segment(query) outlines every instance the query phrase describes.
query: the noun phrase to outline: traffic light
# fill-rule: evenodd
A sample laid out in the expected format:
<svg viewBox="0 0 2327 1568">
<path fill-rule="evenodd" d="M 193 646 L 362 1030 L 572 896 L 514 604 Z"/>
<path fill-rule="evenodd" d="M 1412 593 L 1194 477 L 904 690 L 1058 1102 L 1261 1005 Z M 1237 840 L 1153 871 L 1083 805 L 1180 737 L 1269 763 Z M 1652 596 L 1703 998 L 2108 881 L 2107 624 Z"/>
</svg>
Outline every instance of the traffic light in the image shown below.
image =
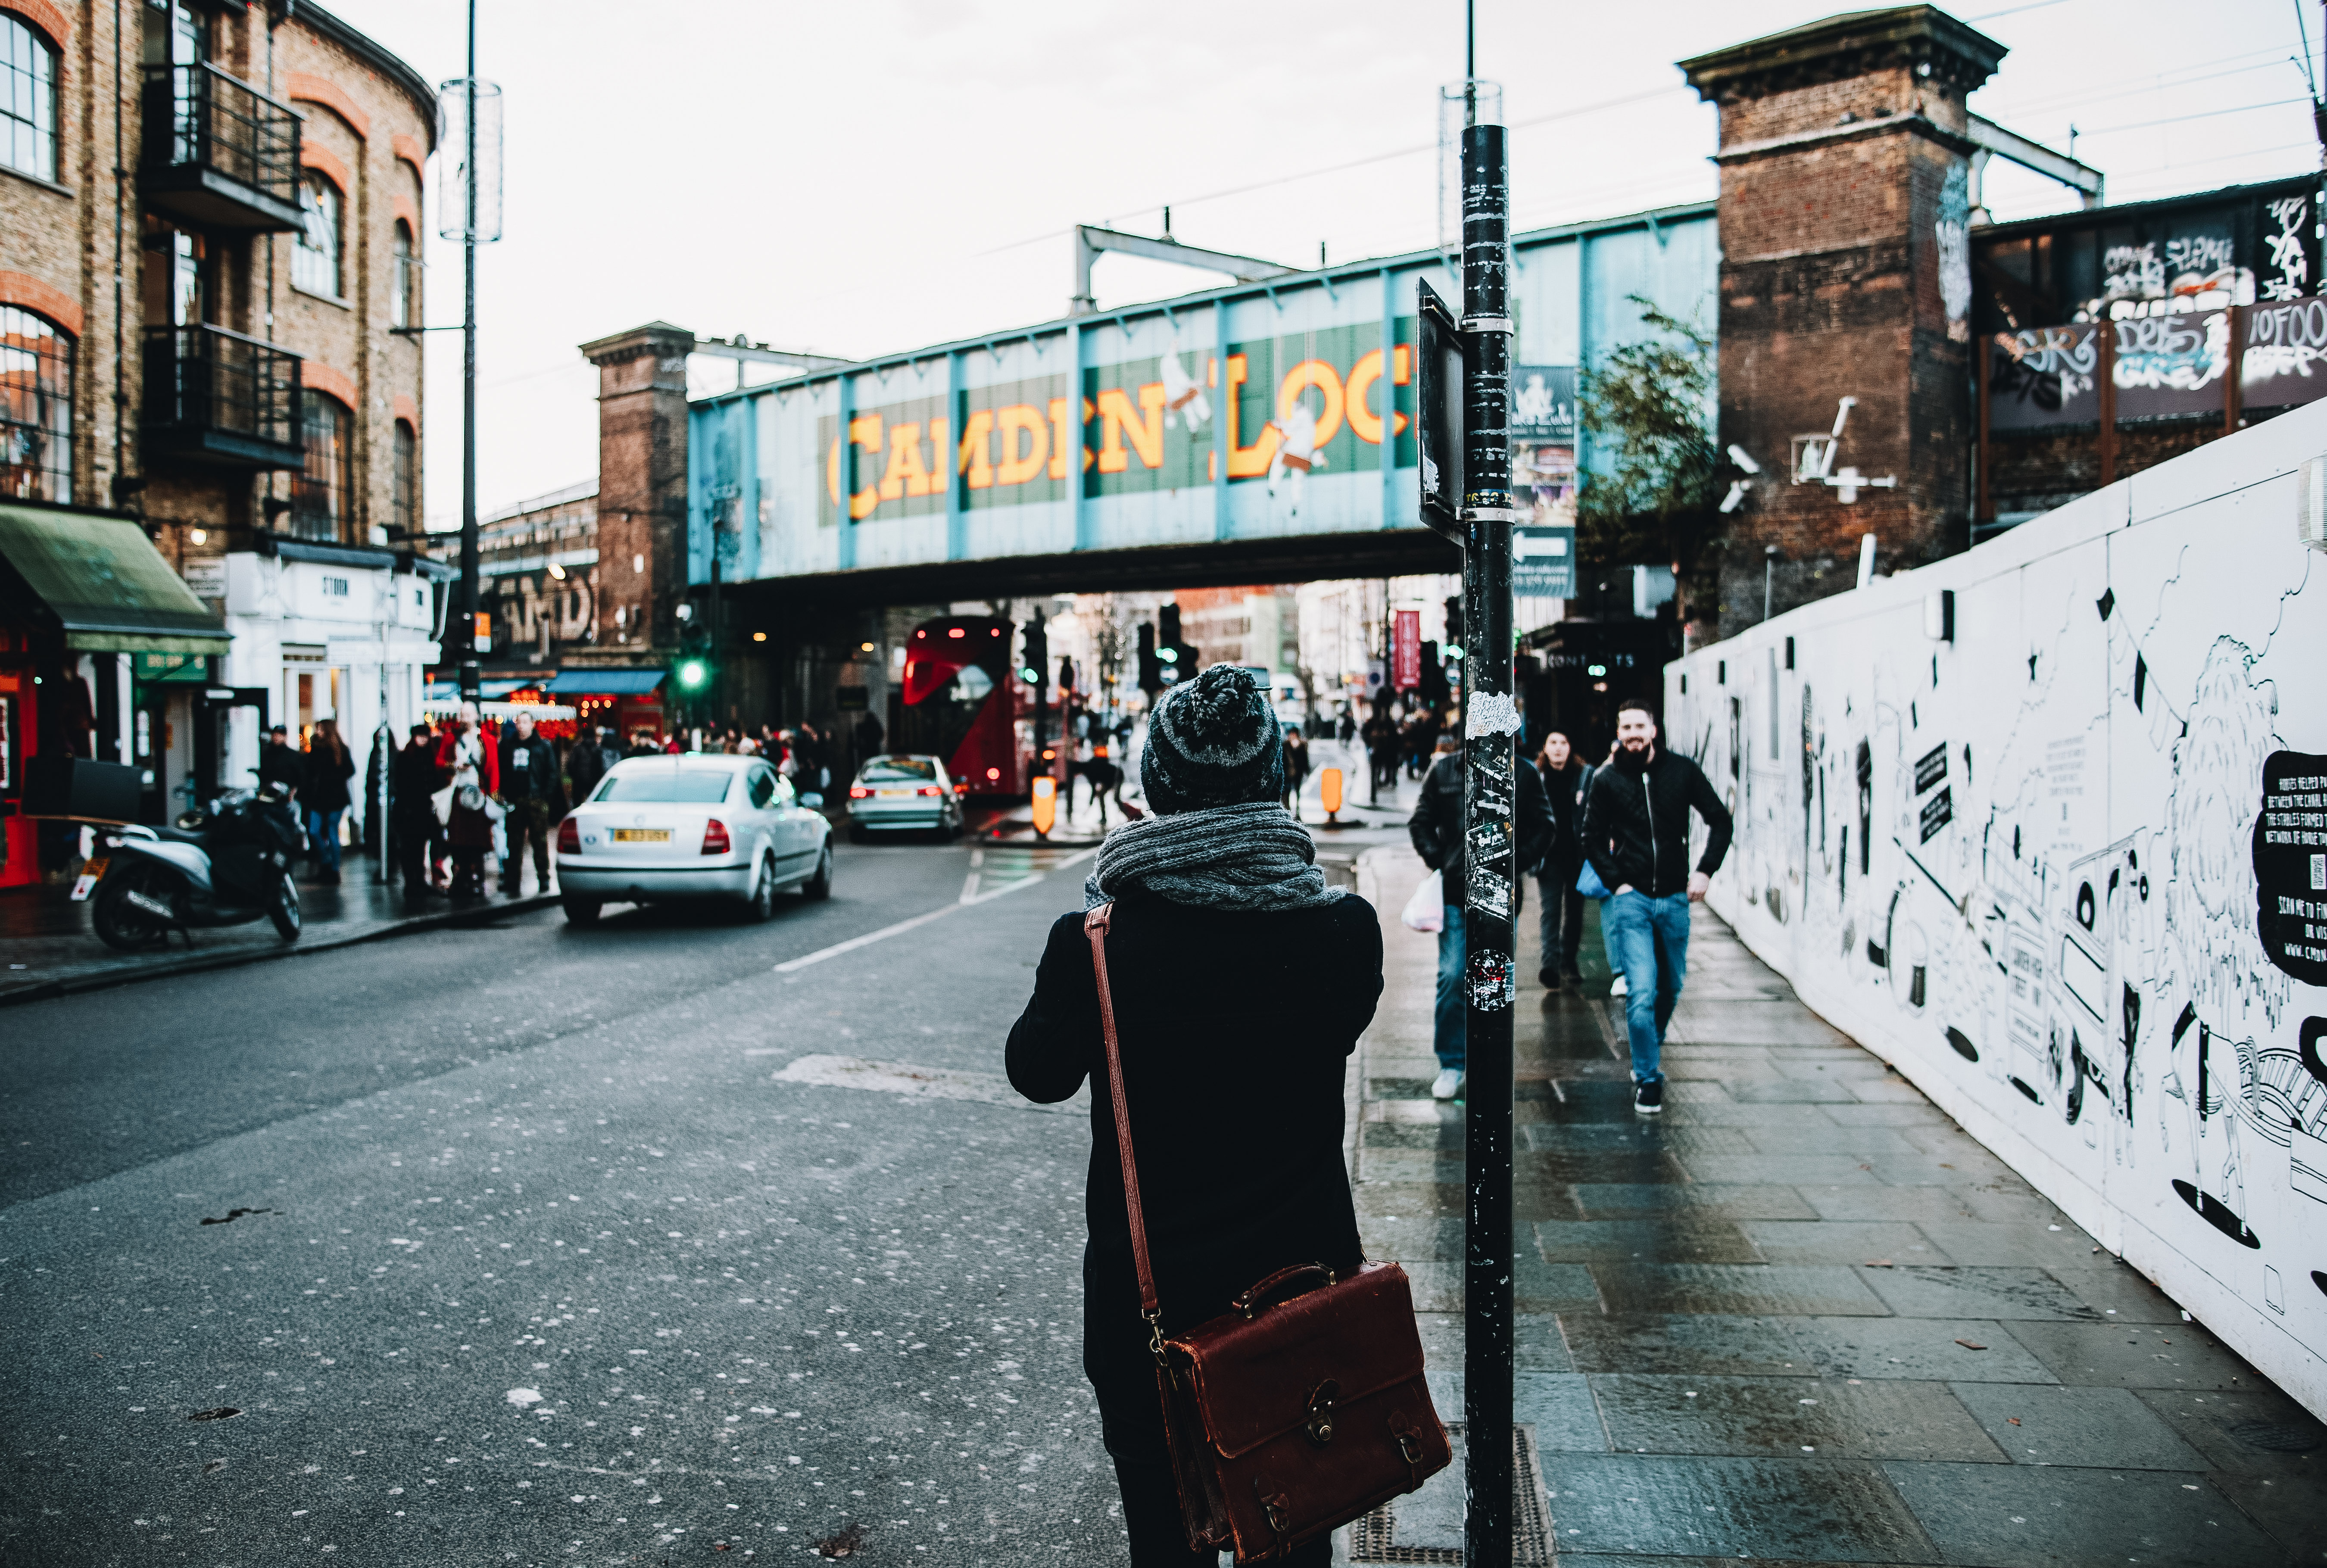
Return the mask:
<svg viewBox="0 0 2327 1568">
<path fill-rule="evenodd" d="M 1020 675 L 1026 684 L 1040 689 L 1045 685 L 1045 670 L 1048 661 L 1046 628 L 1039 618 L 1026 625 L 1023 635 L 1023 661 Z"/>
<path fill-rule="evenodd" d="M 1463 601 L 1460 595 L 1447 597 L 1444 602 L 1446 634 L 1446 656 L 1458 660 L 1463 658 L 1465 643 L 1463 619 Z"/>
<path fill-rule="evenodd" d="M 1182 640 L 1181 611 L 1175 602 L 1159 606 L 1156 657 L 1162 667 L 1160 683 L 1167 686 L 1193 676 L 1196 671 L 1198 649 Z"/>
<path fill-rule="evenodd" d="M 1162 666 L 1156 644 L 1155 628 L 1152 623 L 1143 622 L 1136 627 L 1136 685 L 1152 697 L 1163 688 Z"/>
<path fill-rule="evenodd" d="M 1076 672 L 1070 658 L 1061 656 L 1058 664 L 1057 684 L 1061 694 L 1076 690 Z"/>
<path fill-rule="evenodd" d="M 1435 705 L 1444 704 L 1451 695 L 1444 664 L 1437 643 L 1426 639 L 1421 645 L 1420 678 L 1420 694 L 1425 703 Z"/>
<path fill-rule="evenodd" d="M 689 694 L 699 694 L 707 687 L 711 680 L 712 667 L 708 659 L 701 657 L 689 657 L 682 659 L 678 667 L 678 683 L 682 690 Z"/>
</svg>

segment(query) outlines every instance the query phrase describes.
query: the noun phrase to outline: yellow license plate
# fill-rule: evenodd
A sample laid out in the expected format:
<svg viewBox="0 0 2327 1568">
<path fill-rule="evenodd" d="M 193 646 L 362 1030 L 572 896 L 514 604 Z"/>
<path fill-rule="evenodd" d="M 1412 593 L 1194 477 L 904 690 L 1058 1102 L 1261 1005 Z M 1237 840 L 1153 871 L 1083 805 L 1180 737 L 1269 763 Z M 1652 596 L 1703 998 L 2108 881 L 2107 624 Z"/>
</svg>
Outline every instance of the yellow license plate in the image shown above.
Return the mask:
<svg viewBox="0 0 2327 1568">
<path fill-rule="evenodd" d="M 669 829 L 618 829 L 611 830 L 610 838 L 614 843 L 668 843 L 672 836 Z"/>
<path fill-rule="evenodd" d="M 883 798 L 910 797 L 911 791 L 905 789 L 883 789 L 876 791 L 878 797 Z"/>
</svg>

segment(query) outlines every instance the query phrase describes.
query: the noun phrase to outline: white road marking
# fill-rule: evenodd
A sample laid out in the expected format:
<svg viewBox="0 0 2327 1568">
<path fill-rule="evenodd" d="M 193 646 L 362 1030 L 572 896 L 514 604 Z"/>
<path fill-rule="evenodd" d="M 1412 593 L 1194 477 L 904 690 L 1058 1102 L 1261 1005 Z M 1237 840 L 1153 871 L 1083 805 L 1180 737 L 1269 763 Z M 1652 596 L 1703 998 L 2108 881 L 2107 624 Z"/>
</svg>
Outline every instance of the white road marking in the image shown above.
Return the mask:
<svg viewBox="0 0 2327 1568">
<path fill-rule="evenodd" d="M 1079 1091 L 1073 1099 L 1052 1106 L 1039 1106 L 1022 1097 L 1003 1075 L 947 1069 L 830 1055 L 811 1055 L 799 1058 L 771 1076 L 774 1080 L 897 1094 L 913 1097 L 938 1097 L 1042 1110 L 1088 1110 L 1087 1091 Z"/>
<path fill-rule="evenodd" d="M 791 974 L 830 958 L 841 956 L 918 928 L 963 908 L 1005 895 L 1044 880 L 1047 873 L 1038 873 L 988 891 L 971 894 L 966 890 L 961 901 L 775 966 L 774 973 Z M 1060 871 L 1098 854 L 1097 845 L 1055 863 L 1051 869 Z"/>
</svg>

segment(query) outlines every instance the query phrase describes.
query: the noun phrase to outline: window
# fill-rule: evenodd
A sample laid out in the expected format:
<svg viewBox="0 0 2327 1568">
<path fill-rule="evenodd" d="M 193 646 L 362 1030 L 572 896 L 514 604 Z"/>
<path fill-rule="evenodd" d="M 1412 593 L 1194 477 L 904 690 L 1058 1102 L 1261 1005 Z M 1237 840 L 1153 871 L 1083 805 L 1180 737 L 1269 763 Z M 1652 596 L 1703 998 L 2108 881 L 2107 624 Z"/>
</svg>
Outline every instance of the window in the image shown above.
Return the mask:
<svg viewBox="0 0 2327 1568">
<path fill-rule="evenodd" d="M 735 775 L 730 771 L 696 769 L 673 772 L 637 770 L 610 774 L 593 798 L 599 802 L 714 804 L 724 802 Z"/>
<path fill-rule="evenodd" d="M 14 14 L 0 14 L 0 163 L 38 179 L 55 182 L 58 169 L 57 103 L 57 54 L 44 37 Z"/>
<path fill-rule="evenodd" d="M 302 425 L 305 457 L 304 470 L 293 481 L 292 530 L 300 537 L 337 542 L 347 539 L 353 499 L 351 413 L 335 399 L 313 389 L 304 389 Z"/>
<path fill-rule="evenodd" d="M 341 297 L 342 198 L 337 187 L 320 173 L 310 170 L 301 189 L 302 228 L 295 233 L 292 271 L 294 285 L 308 292 L 337 298 Z"/>
<path fill-rule="evenodd" d="M 70 503 L 72 495 L 72 404 L 75 355 L 75 340 L 45 319 L 15 306 L 0 305 L 0 497 Z"/>
<path fill-rule="evenodd" d="M 750 773 L 748 779 L 748 792 L 751 805 L 757 808 L 766 808 L 773 799 L 776 792 L 776 776 L 764 768 L 755 768 Z"/>
<path fill-rule="evenodd" d="M 392 493 L 392 527 L 410 537 L 416 530 L 416 438 L 411 424 L 398 419 L 394 425 Z"/>
<path fill-rule="evenodd" d="M 916 757 L 885 756 L 866 763 L 861 777 L 864 782 L 894 782 L 930 783 L 937 781 L 936 764 L 932 760 Z"/>
<path fill-rule="evenodd" d="M 394 249 L 395 274 L 391 296 L 391 325 L 398 329 L 417 325 L 420 314 L 418 259 L 414 253 L 414 238 L 409 226 L 399 219 L 395 227 Z"/>
</svg>

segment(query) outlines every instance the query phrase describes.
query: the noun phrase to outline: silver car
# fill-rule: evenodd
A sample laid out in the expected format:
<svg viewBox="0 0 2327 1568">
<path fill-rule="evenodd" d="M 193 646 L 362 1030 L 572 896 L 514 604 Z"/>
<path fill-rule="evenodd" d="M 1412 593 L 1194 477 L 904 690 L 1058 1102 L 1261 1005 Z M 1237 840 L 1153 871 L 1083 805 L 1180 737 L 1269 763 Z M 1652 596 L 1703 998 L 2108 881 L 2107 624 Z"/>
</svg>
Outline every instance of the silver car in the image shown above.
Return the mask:
<svg viewBox="0 0 2327 1568">
<path fill-rule="evenodd" d="M 794 887 L 810 900 L 829 897 L 834 869 L 829 826 L 811 796 L 805 804 L 765 761 L 752 756 L 687 754 L 623 759 L 561 824 L 557 834 L 557 873 L 568 921 L 585 925 L 597 919 L 603 902 L 731 899 L 755 920 L 771 917 L 777 891 Z"/>
<path fill-rule="evenodd" d="M 931 755 L 889 754 L 872 757 L 863 765 L 848 791 L 851 842 L 864 843 L 872 831 L 914 829 L 934 831 L 949 839 L 962 831 L 964 811 L 959 794 L 939 759 Z"/>
</svg>

